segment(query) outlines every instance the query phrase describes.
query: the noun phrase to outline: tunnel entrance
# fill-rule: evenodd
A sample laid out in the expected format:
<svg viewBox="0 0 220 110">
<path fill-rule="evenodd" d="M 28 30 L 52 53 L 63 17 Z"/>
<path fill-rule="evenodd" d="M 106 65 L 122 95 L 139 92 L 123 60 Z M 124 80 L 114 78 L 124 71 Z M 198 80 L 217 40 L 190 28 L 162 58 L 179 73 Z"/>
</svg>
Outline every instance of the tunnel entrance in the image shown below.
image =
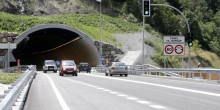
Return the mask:
<svg viewBox="0 0 220 110">
<path fill-rule="evenodd" d="M 65 25 L 55 24 L 48 24 L 46 25 L 41 25 L 30 29 L 18 36 L 15 41 L 17 43 L 17 47 L 13 52 L 13 53 L 16 58 L 21 60 L 21 64 L 24 65 L 31 65 L 29 64 L 37 65 L 38 69 L 41 69 L 45 60 L 73 60 L 78 64 L 81 62 L 88 62 L 91 66 L 95 66 L 99 64 L 99 53 L 96 47 L 95 47 L 93 39 L 88 36 L 82 32 L 71 27 Z"/>
</svg>

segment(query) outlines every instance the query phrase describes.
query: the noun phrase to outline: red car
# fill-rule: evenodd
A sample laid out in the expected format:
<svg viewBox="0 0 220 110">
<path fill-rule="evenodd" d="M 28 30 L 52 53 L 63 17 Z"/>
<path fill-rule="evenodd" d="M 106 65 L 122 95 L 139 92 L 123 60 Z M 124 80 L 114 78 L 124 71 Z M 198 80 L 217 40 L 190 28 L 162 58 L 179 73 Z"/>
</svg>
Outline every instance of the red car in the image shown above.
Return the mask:
<svg viewBox="0 0 220 110">
<path fill-rule="evenodd" d="M 65 74 L 72 74 L 73 76 L 77 76 L 77 67 L 74 61 L 75 60 L 62 60 L 61 63 L 60 68 L 59 75 L 62 76 Z"/>
</svg>

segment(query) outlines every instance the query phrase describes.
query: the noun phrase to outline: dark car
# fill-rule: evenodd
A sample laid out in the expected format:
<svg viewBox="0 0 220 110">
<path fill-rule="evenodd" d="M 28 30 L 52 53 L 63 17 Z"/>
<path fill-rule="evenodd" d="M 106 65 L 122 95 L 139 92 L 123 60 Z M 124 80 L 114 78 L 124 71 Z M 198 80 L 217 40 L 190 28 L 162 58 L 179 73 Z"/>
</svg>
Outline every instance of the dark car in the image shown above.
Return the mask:
<svg viewBox="0 0 220 110">
<path fill-rule="evenodd" d="M 75 60 L 62 60 L 61 63 L 59 73 L 60 76 L 63 76 L 65 74 L 72 74 L 73 76 L 77 76 L 77 67 L 74 61 Z"/>
<path fill-rule="evenodd" d="M 87 71 L 85 72 L 89 73 L 91 72 L 91 68 L 89 64 L 85 62 L 83 63 L 79 63 L 78 69 L 79 73 L 82 71 Z"/>
</svg>

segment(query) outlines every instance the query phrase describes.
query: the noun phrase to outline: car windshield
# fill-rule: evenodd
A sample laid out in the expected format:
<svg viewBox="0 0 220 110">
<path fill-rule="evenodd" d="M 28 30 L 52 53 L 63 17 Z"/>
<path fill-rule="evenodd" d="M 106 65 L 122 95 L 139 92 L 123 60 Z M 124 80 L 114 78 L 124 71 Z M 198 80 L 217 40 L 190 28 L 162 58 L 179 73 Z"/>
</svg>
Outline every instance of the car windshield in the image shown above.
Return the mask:
<svg viewBox="0 0 220 110">
<path fill-rule="evenodd" d="M 46 60 L 45 65 L 55 65 L 55 62 L 51 61 L 47 61 Z"/>
<path fill-rule="evenodd" d="M 74 61 L 65 61 L 61 64 L 64 66 L 75 66 L 76 65 Z"/>
<path fill-rule="evenodd" d="M 113 63 L 113 66 L 126 66 L 125 63 L 124 63 L 116 62 L 118 63 Z"/>
<path fill-rule="evenodd" d="M 82 66 L 87 66 L 89 65 L 85 63 L 83 64 L 79 64 Z"/>
</svg>

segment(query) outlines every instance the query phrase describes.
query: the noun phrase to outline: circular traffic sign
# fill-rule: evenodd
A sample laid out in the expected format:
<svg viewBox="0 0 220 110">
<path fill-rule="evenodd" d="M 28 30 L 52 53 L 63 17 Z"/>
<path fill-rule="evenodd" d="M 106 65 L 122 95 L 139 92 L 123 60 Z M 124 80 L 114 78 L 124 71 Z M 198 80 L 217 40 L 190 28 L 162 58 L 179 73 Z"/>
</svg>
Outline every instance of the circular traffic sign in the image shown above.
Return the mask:
<svg viewBox="0 0 220 110">
<path fill-rule="evenodd" d="M 182 54 L 183 52 L 183 46 L 181 45 L 176 45 L 175 50 L 176 53 L 178 54 Z"/>
<path fill-rule="evenodd" d="M 166 54 L 172 54 L 173 52 L 173 46 L 171 45 L 167 45 L 166 47 L 165 45 L 165 50 Z"/>
</svg>

